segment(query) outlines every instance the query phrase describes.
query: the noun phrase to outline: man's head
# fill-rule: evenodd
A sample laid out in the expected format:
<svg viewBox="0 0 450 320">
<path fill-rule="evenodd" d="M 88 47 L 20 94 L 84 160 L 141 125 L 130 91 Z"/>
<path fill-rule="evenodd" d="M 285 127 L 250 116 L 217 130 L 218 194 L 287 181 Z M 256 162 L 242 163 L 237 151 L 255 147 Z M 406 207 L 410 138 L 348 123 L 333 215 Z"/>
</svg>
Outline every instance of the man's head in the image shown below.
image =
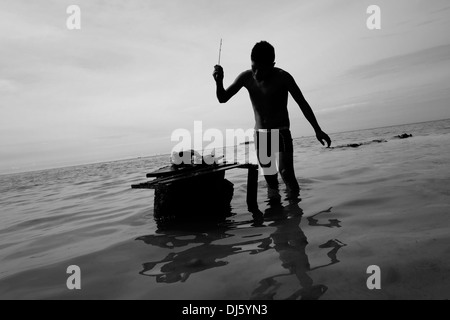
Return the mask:
<svg viewBox="0 0 450 320">
<path fill-rule="evenodd" d="M 251 54 L 252 68 L 253 74 L 256 79 L 260 81 L 266 79 L 267 77 L 272 71 L 275 64 L 275 51 L 272 45 L 265 41 L 261 41 L 256 44 L 253 48 Z"/>
</svg>

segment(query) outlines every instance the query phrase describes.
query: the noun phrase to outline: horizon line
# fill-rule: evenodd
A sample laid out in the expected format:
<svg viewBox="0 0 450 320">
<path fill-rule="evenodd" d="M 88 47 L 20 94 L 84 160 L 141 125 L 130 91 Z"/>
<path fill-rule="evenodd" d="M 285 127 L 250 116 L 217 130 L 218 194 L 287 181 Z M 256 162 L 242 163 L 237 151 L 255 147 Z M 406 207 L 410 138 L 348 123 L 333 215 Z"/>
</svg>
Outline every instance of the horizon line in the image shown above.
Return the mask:
<svg viewBox="0 0 450 320">
<path fill-rule="evenodd" d="M 126 158 L 110 160 L 101 161 L 97 162 L 90 162 L 78 164 L 59 166 L 41 169 L 20 171 L 8 173 L 0 173 L 0 176 L 14 175 L 17 174 L 30 173 L 44 171 L 59 169 L 70 168 L 91 165 L 108 163 L 126 161 L 134 160 L 139 159 L 145 159 L 154 157 L 165 156 L 170 156 L 170 153 L 157 153 L 152 155 Z M 402 126 L 406 125 L 417 124 L 432 122 L 450 120 L 450 118 L 443 119 L 439 119 L 423 121 L 409 123 L 397 124 L 385 126 L 360 129 L 344 131 L 333 132 L 328 134 L 337 134 L 368 130 L 387 128 L 398 126 Z M 310 137 L 314 137 L 314 135 L 309 135 L 307 136 L 294 137 L 293 139 L 306 138 Z M 222 148 L 234 147 L 232 146 L 223 146 Z"/>
</svg>

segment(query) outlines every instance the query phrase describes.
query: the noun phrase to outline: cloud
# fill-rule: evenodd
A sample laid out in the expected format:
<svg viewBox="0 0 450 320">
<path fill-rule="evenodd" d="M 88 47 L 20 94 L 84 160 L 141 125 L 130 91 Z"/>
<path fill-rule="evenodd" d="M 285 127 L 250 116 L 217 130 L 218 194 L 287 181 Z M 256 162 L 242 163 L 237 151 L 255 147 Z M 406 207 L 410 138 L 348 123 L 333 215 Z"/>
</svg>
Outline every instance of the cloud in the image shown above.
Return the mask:
<svg viewBox="0 0 450 320">
<path fill-rule="evenodd" d="M 364 107 L 368 105 L 370 103 L 366 102 L 359 102 L 355 103 L 352 103 L 341 105 L 334 107 L 325 108 L 321 109 L 316 112 L 318 114 L 328 114 L 332 113 L 345 111 L 361 107 Z"/>
<path fill-rule="evenodd" d="M 6 79 L 0 79 L 0 92 L 3 93 L 13 93 L 18 92 L 19 89 L 17 84 L 14 81 Z"/>
<path fill-rule="evenodd" d="M 346 75 L 355 78 L 362 79 L 366 79 L 384 76 L 393 76 L 396 74 L 401 74 L 407 72 L 408 70 L 423 66 L 428 67 L 436 66 L 443 62 L 447 62 L 450 61 L 450 45 L 441 45 L 409 53 L 387 58 L 371 63 L 362 65 L 352 68 L 346 72 Z"/>
<path fill-rule="evenodd" d="M 194 120 L 203 120 L 205 128 L 248 128 L 254 125 L 251 103 L 244 89 L 226 105 L 219 105 L 215 97 L 215 86 L 211 75 L 213 66 L 217 61 L 219 38 L 225 39 L 222 54 L 226 84 L 230 84 L 238 74 L 249 67 L 249 53 L 254 43 L 263 39 L 271 41 L 277 49 L 277 65 L 291 72 L 314 105 L 324 108 L 318 114 L 342 119 L 341 128 L 351 124 L 350 114 L 363 113 L 371 100 L 381 101 L 403 87 L 419 88 L 420 82 L 412 83 L 411 78 L 432 82 L 449 80 L 440 64 L 447 62 L 448 46 L 430 48 L 438 43 L 423 42 L 424 34 L 438 36 L 437 25 L 425 25 L 420 36 L 414 36 L 419 27 L 407 33 L 412 46 L 403 48 L 403 37 L 387 23 L 385 33 L 371 33 L 371 39 L 361 40 L 368 32 L 365 26 L 366 4 L 359 1 L 320 0 L 316 2 L 289 0 L 272 1 L 268 0 L 231 1 L 213 0 L 149 0 L 77 0 L 82 16 L 82 30 L 72 32 L 65 29 L 66 7 L 74 3 L 69 0 L 54 0 L 38 1 L 18 0 L 0 2 L 0 94 L 0 147 L 8 148 L 8 159 L 48 164 L 74 159 L 78 162 L 119 158 L 132 154 L 147 154 L 169 150 L 171 132 L 178 128 L 192 129 Z M 383 1 L 382 6 L 388 23 L 398 16 L 413 22 L 423 22 L 416 19 L 430 3 L 421 1 L 417 10 L 406 1 Z M 416 52 L 392 57 L 393 52 L 413 51 L 417 48 L 423 49 Z M 434 68 L 424 76 L 423 69 L 430 66 Z M 386 39 L 381 36 L 391 31 L 395 34 Z M 404 69 L 414 69 L 417 74 L 407 73 Z"/>
</svg>

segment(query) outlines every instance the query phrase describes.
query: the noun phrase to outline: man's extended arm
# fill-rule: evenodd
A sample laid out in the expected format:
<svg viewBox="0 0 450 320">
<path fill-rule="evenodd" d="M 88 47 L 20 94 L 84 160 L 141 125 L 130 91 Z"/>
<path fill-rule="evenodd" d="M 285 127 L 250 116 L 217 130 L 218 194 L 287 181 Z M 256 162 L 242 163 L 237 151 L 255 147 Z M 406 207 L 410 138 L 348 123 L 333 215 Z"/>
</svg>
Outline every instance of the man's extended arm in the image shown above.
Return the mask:
<svg viewBox="0 0 450 320">
<path fill-rule="evenodd" d="M 294 99 L 299 106 L 303 113 L 305 117 L 310 123 L 314 129 L 316 134 L 317 139 L 324 145 L 323 141 L 324 139 L 327 143 L 328 148 L 331 144 L 331 140 L 327 134 L 323 132 L 319 125 L 312 109 L 309 104 L 304 97 L 300 89 L 293 78 L 290 74 L 286 73 L 287 81 L 288 85 L 288 89 Z"/>
<path fill-rule="evenodd" d="M 226 90 L 224 89 L 223 82 L 224 75 L 222 66 L 215 66 L 215 69 L 213 73 L 213 76 L 216 82 L 216 94 L 217 98 L 220 103 L 225 103 L 239 91 L 244 85 L 244 74 L 239 75 L 233 84 Z"/>
</svg>

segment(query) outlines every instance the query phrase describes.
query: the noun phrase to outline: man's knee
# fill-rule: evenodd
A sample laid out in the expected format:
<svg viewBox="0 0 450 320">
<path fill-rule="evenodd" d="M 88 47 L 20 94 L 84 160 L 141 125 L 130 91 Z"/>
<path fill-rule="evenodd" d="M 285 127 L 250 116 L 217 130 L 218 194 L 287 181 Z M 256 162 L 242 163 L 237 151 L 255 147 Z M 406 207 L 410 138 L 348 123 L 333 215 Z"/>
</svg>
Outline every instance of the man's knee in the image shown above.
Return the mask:
<svg viewBox="0 0 450 320">
<path fill-rule="evenodd" d="M 293 177 L 295 176 L 295 174 L 294 170 L 289 168 L 283 167 L 281 168 L 280 169 L 280 174 L 284 177 L 288 177 L 286 178 Z"/>
<path fill-rule="evenodd" d="M 270 188 L 278 188 L 279 183 L 278 179 L 278 175 L 265 175 L 264 177 L 267 183 Z"/>
<path fill-rule="evenodd" d="M 267 176 L 276 175 L 279 173 L 278 168 L 275 161 L 272 161 L 270 164 L 266 165 L 260 163 L 260 168 L 263 175 Z"/>
</svg>

